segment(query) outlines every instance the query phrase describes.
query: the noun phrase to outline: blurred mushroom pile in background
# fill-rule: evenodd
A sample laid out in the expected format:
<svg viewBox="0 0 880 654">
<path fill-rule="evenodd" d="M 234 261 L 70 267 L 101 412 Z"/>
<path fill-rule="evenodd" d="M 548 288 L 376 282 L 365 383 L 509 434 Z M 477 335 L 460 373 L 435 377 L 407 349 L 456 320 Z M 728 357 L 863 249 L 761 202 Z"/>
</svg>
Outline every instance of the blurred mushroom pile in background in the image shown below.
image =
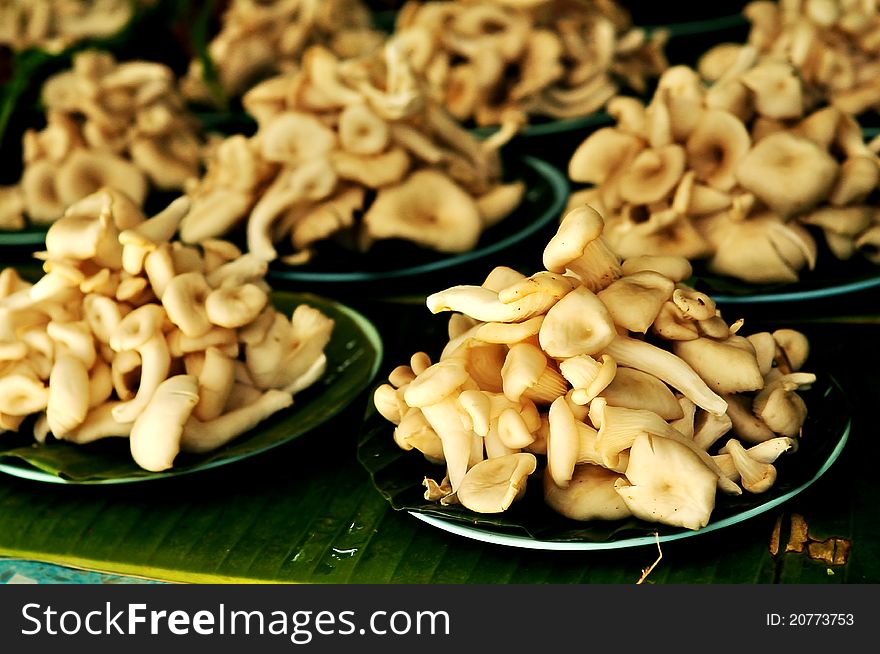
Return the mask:
<svg viewBox="0 0 880 654">
<path fill-rule="evenodd" d="M 756 59 L 745 50 L 744 55 L 708 88 L 694 69 L 674 65 L 661 76 L 654 97 L 646 104 L 634 98 L 618 96 L 607 105 L 617 124 L 594 131 L 580 145 L 569 160 L 568 175 L 574 182 L 592 185 L 571 195 L 570 205 L 590 202 L 606 219 L 605 237 L 611 248 L 623 258 L 638 255 L 678 255 L 693 260 L 704 260 L 708 271 L 752 283 L 797 282 L 802 270 L 817 266 L 817 234 L 840 261 L 859 253 L 878 263 L 877 246 L 880 233 L 877 208 L 868 200 L 880 182 L 880 159 L 866 144 L 857 120 L 832 105 L 811 110 L 798 75 L 789 63 Z"/>
<path fill-rule="evenodd" d="M 612 520 L 630 517 L 696 530 L 708 524 L 719 491 L 730 495 L 765 492 L 777 481 L 776 457 L 796 450 L 808 409 L 798 391 L 811 387 L 817 376 L 800 370 L 809 355 L 809 342 L 802 333 L 787 328 L 741 336 L 743 321 L 726 322 L 710 297 L 684 284 L 692 269 L 686 258 L 671 256 L 641 256 L 621 260 L 606 246 L 601 216 L 586 204 L 569 210 L 542 254 L 546 269 L 527 277 L 507 267 L 496 267 L 480 286 L 455 286 L 427 297 L 431 313 L 450 312 L 449 341 L 435 363 L 425 351 L 414 354 L 409 364 L 396 367 L 373 395 L 378 412 L 395 425 L 394 440 L 401 449 L 417 451 L 446 470 L 443 479 L 425 477 L 426 500 L 460 504 L 477 513 L 501 513 L 524 495 L 531 475 L 541 474 L 546 505 L 575 520 Z"/>
<path fill-rule="evenodd" d="M 537 116 L 558 119 L 586 116 L 598 110 L 623 87 L 642 94 L 667 64 L 663 51 L 667 35 L 662 29 L 648 35 L 644 29 L 633 26 L 623 4 L 607 0 L 454 0 L 427 2 L 412 0 L 400 7 L 393 36 L 402 42 L 412 66 L 428 80 L 434 94 L 457 119 L 481 126 L 496 125 Z"/>
<path fill-rule="evenodd" d="M 747 50 L 752 51 L 762 60 L 789 62 L 794 66 L 804 85 L 804 97 L 807 107 L 828 103 L 849 114 L 856 115 L 880 108 L 880 9 L 874 0 L 781 0 L 777 2 L 759 0 L 748 4 L 742 11 L 752 25 L 745 44 L 725 43 L 716 45 L 703 55 L 699 64 L 699 71 L 706 80 L 715 81 Z"/>
<path fill-rule="evenodd" d="M 49 77 L 42 88 L 42 104 L 45 110 L 46 126 L 41 129 L 28 129 L 23 136 L 23 171 L 19 184 L 0 189 L 0 226 L 6 229 L 20 229 L 29 221 L 35 224 L 47 224 L 59 219 L 69 206 L 104 186 L 123 192 L 138 206 L 142 206 L 150 190 L 182 191 L 186 181 L 199 175 L 203 145 L 198 124 L 191 116 L 179 91 L 173 71 L 164 64 L 140 60 L 117 62 L 109 52 L 86 50 L 75 54 L 71 68 Z"/>
<path fill-rule="evenodd" d="M 248 251 L 263 262 L 281 257 L 290 264 L 310 261 L 315 243 L 330 239 L 348 249 L 365 251 L 379 239 L 403 239 L 440 252 L 471 251 L 485 229 L 505 218 L 519 204 L 525 190 L 523 182 L 502 182 L 502 166 L 498 150 L 513 133 L 503 131 L 484 141 L 478 140 L 424 92 L 424 84 L 409 68 L 403 51 L 392 40 L 377 55 L 341 61 L 327 48 L 315 45 L 306 51 L 298 71 L 272 78 L 251 89 L 243 98 L 244 107 L 259 125 L 254 136 L 233 135 L 215 146 L 205 176 L 187 187 L 193 208 L 181 223 L 181 239 L 194 244 L 244 227 Z"/>
<path fill-rule="evenodd" d="M 122 193 L 103 188 L 70 207 L 48 230 L 42 277 L 32 284 L 21 279 L 12 267 L 0 272 L 0 431 L 18 431 L 26 419 L 34 417 L 32 430 L 39 443 L 50 437 L 80 445 L 111 436 L 129 438 L 132 457 L 140 467 L 154 472 L 170 469 L 180 451 L 202 453 L 219 448 L 293 402 L 293 396 L 322 377 L 328 362 L 324 353 L 335 322 L 310 305 L 299 305 L 289 317 L 274 309 L 265 279 L 266 265 L 224 241 L 210 241 L 197 248 L 171 240 L 190 202 L 183 196 L 149 219 Z"/>
<path fill-rule="evenodd" d="M 16 52 L 31 48 L 39 48 L 48 52 L 59 52 L 86 39 L 111 37 L 126 27 L 137 11 L 154 4 L 156 0 L 0 0 L 0 45 L 7 46 Z"/>
<path fill-rule="evenodd" d="M 302 54 L 312 45 L 322 45 L 339 57 L 347 58 L 365 55 L 380 48 L 385 35 L 373 27 L 371 12 L 361 0 L 231 0 L 222 15 L 219 31 L 208 44 L 207 53 L 222 94 L 227 98 L 238 98 L 257 83 L 277 74 L 296 71 L 300 66 Z M 215 105 L 218 100 L 210 86 L 204 64 L 200 59 L 194 59 L 181 83 L 182 91 L 189 100 Z"/>
</svg>

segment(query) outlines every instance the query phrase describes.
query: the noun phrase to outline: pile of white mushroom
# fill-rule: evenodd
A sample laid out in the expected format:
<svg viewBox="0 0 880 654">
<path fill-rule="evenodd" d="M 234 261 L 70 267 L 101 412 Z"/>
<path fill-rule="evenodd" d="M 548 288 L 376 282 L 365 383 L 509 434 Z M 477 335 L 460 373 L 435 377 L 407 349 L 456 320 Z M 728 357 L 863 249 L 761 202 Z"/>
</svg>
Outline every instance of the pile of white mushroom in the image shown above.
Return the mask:
<svg viewBox="0 0 880 654">
<path fill-rule="evenodd" d="M 649 82 L 667 66 L 663 51 L 667 34 L 659 30 L 648 36 L 644 29 L 632 27 L 629 15 L 619 4 L 610 0 L 453 0 L 425 2 L 411 0 L 399 10 L 394 36 L 404 42 L 413 66 L 428 79 L 437 98 L 461 121 L 472 121 L 479 126 L 499 125 L 511 120 L 526 121 L 530 115 L 559 119 L 586 116 L 600 109 L 624 85 L 637 93 L 645 93 Z"/>
<path fill-rule="evenodd" d="M 128 437 L 133 460 L 142 468 L 155 472 L 171 469 L 179 452 L 204 453 L 220 448 L 275 413 L 291 405 L 295 394 L 317 381 L 327 368 L 325 350 L 335 322 L 314 307 L 299 304 L 289 318 L 274 308 L 264 277 L 267 265 L 224 241 L 210 241 L 197 248 L 171 240 L 189 203 L 182 197 L 148 220 L 123 193 L 103 188 L 72 206 L 47 232 L 44 275 L 33 284 L 22 280 L 12 267 L 0 273 L 0 430 L 17 432 L 32 416 L 35 439 L 44 443 L 50 434 L 56 439 L 80 445 L 108 437 Z"/>
<path fill-rule="evenodd" d="M 789 63 L 758 61 L 748 52 L 710 87 L 704 86 L 695 70 L 682 66 L 671 67 L 660 77 L 655 94 L 647 105 L 634 98 L 618 96 L 607 105 L 617 124 L 594 131 L 580 144 L 569 161 L 568 174 L 572 181 L 592 185 L 571 195 L 571 205 L 590 201 L 606 218 L 605 236 L 613 250 L 622 257 L 671 254 L 704 261 L 709 271 L 753 283 L 796 282 L 801 270 L 815 268 L 818 249 L 814 235 L 824 237 L 831 252 L 839 260 L 849 260 L 858 252 L 876 262 L 879 233 L 877 211 L 869 199 L 880 181 L 880 158 L 868 148 L 856 120 L 833 105 L 807 112 L 802 84 Z"/>
<path fill-rule="evenodd" d="M 75 55 L 72 68 L 50 77 L 42 87 L 42 102 L 45 108 L 47 125 L 41 130 L 27 129 L 23 139 L 24 170 L 19 184 L 0 189 L 0 228 L 21 229 L 27 219 L 36 224 L 46 224 L 57 220 L 69 206 L 106 185 L 123 192 L 141 206 L 150 190 L 182 190 L 186 180 L 199 175 L 202 146 L 198 125 L 186 108 L 172 70 L 163 64 L 144 61 L 117 62 L 110 53 L 88 49 Z"/>
<path fill-rule="evenodd" d="M 243 104 L 259 125 L 254 136 L 234 135 L 220 143 L 208 161 L 205 176 L 187 188 L 193 207 L 181 224 L 181 240 L 193 243 L 227 234 L 246 222 L 247 251 L 262 260 L 271 261 L 281 256 L 286 263 L 301 263 L 311 259 L 315 244 L 330 239 L 352 250 L 366 251 L 378 239 L 403 239 L 440 252 L 461 252 L 473 249 L 485 229 L 505 218 L 520 202 L 525 188 L 522 182 L 503 183 L 499 147 L 513 134 L 506 132 L 481 142 L 424 93 L 420 81 L 409 68 L 402 52 L 392 41 L 376 56 L 342 60 L 324 47 L 314 46 L 304 54 L 301 70 L 265 81 L 247 93 Z"/>
<path fill-rule="evenodd" d="M 725 43 L 715 46 L 702 56 L 698 66 L 705 79 L 713 81 L 724 75 L 726 70 L 746 50 L 754 50 L 761 59 L 789 62 L 795 66 L 812 103 L 828 103 L 854 116 L 880 107 L 880 11 L 875 0 L 782 0 L 775 2 L 761 0 L 748 3 L 742 11 L 752 25 L 746 43 Z"/>
<path fill-rule="evenodd" d="M 425 477 L 425 498 L 443 504 L 458 503 L 477 513 L 501 513 L 523 496 L 533 475 L 542 475 L 544 502 L 555 511 L 574 520 L 611 520 L 631 517 L 695 530 L 708 525 L 718 494 L 764 493 L 777 481 L 776 457 L 797 447 L 808 409 L 798 392 L 816 382 L 816 375 L 801 371 L 810 347 L 804 334 L 787 328 L 741 336 L 742 321 L 726 323 L 711 298 L 683 284 L 692 271 L 688 260 L 673 256 L 644 256 L 620 260 L 605 244 L 600 214 L 586 205 L 569 210 L 542 255 L 546 269 L 527 277 L 509 268 L 496 267 L 480 286 L 456 286 L 427 297 L 431 313 L 450 311 L 449 341 L 434 364 L 426 352 L 415 353 L 409 364 L 396 367 L 373 395 L 378 413 L 395 425 L 394 440 L 401 449 L 418 451 L 429 461 L 446 467 L 443 479 Z"/>
<path fill-rule="evenodd" d="M 16 51 L 34 47 L 53 53 L 57 53 L 72 45 L 91 38 L 105 38 L 115 35 L 127 25 L 138 8 L 152 4 L 153 0 L 0 0 L 0 45 L 5 45 Z"/>
<path fill-rule="evenodd" d="M 301 55 L 310 45 L 323 45 L 342 58 L 363 55 L 378 49 L 385 35 L 373 28 L 369 8 L 359 0 L 232 0 L 222 15 L 220 29 L 208 45 L 207 52 L 215 71 L 220 89 L 229 98 L 239 97 L 258 82 L 282 72 L 290 72 L 299 68 Z M 192 61 L 181 86 L 186 97 L 190 100 L 212 104 L 218 101 L 207 82 L 203 62 L 197 59 Z"/>
</svg>

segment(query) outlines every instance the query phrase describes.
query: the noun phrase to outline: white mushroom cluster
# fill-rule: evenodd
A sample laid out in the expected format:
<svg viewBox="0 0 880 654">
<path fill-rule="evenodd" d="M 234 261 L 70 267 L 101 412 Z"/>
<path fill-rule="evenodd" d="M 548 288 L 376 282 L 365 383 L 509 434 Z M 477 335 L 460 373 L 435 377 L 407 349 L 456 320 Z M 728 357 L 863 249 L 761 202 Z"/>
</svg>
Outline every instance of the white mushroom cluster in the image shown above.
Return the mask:
<svg viewBox="0 0 880 654">
<path fill-rule="evenodd" d="M 24 169 L 19 185 L 0 190 L 0 226 L 7 229 L 24 228 L 26 218 L 36 224 L 46 224 L 58 220 L 69 206 L 106 185 L 123 192 L 141 206 L 150 190 L 182 190 L 186 180 L 199 175 L 202 147 L 199 126 L 187 110 L 172 70 L 163 64 L 141 60 L 117 62 L 109 52 L 87 49 L 76 54 L 71 68 L 50 77 L 42 87 L 42 101 L 46 114 L 46 126 L 41 130 L 28 129 L 23 138 Z"/>
<path fill-rule="evenodd" d="M 104 188 L 71 206 L 48 230 L 42 277 L 33 284 L 22 280 L 12 267 L 0 272 L 0 431 L 16 431 L 32 422 L 36 440 L 42 443 L 49 437 L 79 445 L 110 437 L 129 438 L 132 459 L 143 469 L 156 472 L 171 469 L 179 452 L 203 453 L 222 447 L 273 414 L 291 405 L 295 394 L 319 380 L 328 365 L 325 352 L 335 321 L 308 305 L 299 305 L 289 317 L 274 308 L 265 279 L 266 265 L 224 241 L 204 242 L 199 248 L 171 240 L 189 204 L 184 196 L 148 220 L 125 194 Z"/>
<path fill-rule="evenodd" d="M 308 262 L 315 244 L 330 238 L 347 248 L 365 251 L 378 239 L 403 239 L 440 252 L 471 251 L 486 228 L 505 218 L 520 202 L 525 188 L 522 182 L 503 183 L 499 149 L 510 132 L 481 142 L 424 93 L 419 78 L 412 73 L 401 50 L 391 42 L 376 56 L 343 60 L 324 47 L 314 46 L 305 52 L 301 70 L 267 80 L 244 95 L 244 106 L 259 124 L 254 136 L 234 135 L 220 143 L 208 161 L 205 175 L 187 188 L 193 208 L 181 223 L 181 239 L 192 244 L 228 233 L 244 224 L 248 251 L 262 261 Z"/>
<path fill-rule="evenodd" d="M 795 66 L 811 102 L 830 104 L 849 114 L 856 115 L 880 108 L 880 47 L 877 40 L 880 29 L 880 9 L 874 0 L 781 0 L 777 2 L 759 0 L 747 4 L 742 11 L 752 25 L 745 44 L 722 43 L 707 51 L 701 58 L 698 68 L 706 80 L 716 80 L 747 49 L 756 51 L 761 59 L 789 62 Z"/>
<path fill-rule="evenodd" d="M 703 261 L 708 271 L 753 283 L 797 282 L 801 271 L 817 266 L 817 236 L 824 239 L 836 259 L 848 260 L 858 253 L 876 260 L 879 215 L 870 198 L 880 180 L 880 159 L 869 148 L 855 119 L 832 105 L 807 112 L 801 81 L 790 64 L 772 61 L 755 61 L 754 52 L 745 51 L 744 56 L 711 86 L 704 86 L 695 70 L 684 66 L 671 67 L 659 78 L 657 90 L 647 105 L 636 99 L 618 96 L 607 105 L 617 124 L 594 131 L 575 150 L 568 165 L 570 179 L 591 186 L 571 194 L 570 203 L 590 202 L 606 217 L 605 239 L 621 257 L 670 254 Z"/>
<path fill-rule="evenodd" d="M 531 115 L 560 119 L 586 116 L 602 108 L 623 86 L 644 94 L 650 82 L 668 65 L 663 52 L 667 34 L 660 29 L 648 36 L 645 30 L 632 26 L 630 17 L 621 4 L 610 0 L 451 0 L 426 2 L 410 0 L 399 11 L 393 37 L 403 42 L 413 66 L 428 79 L 435 95 L 457 119 L 483 126 L 503 124 L 511 120 L 526 121 Z"/>
<path fill-rule="evenodd" d="M 545 269 L 527 277 L 510 268 L 496 267 L 480 286 L 455 286 L 427 297 L 431 313 L 450 312 L 449 341 L 435 362 L 424 352 L 415 353 L 408 365 L 397 366 L 372 397 L 379 413 L 395 425 L 394 440 L 401 449 L 418 451 L 430 462 L 445 466 L 445 477 L 424 480 L 426 500 L 460 504 L 477 513 L 502 513 L 526 492 L 529 480 L 539 475 L 545 503 L 553 510 L 574 520 L 611 520 L 629 517 L 696 530 L 708 525 L 718 494 L 764 493 L 776 482 L 776 458 L 785 451 L 795 451 L 808 410 L 799 392 L 816 382 L 816 375 L 801 370 L 810 350 L 805 335 L 789 328 L 741 336 L 742 321 L 726 322 L 710 297 L 684 284 L 692 269 L 686 258 L 671 256 L 643 256 L 620 260 L 604 242 L 602 217 L 588 205 L 569 210 L 542 254 Z"/>
<path fill-rule="evenodd" d="M 121 31 L 132 19 L 136 10 L 153 4 L 155 0 L 0 0 L 0 44 L 19 51 L 34 47 L 52 53 L 58 53 L 70 46 L 87 39 L 111 37 Z"/>
<path fill-rule="evenodd" d="M 298 70 L 303 52 L 312 45 L 322 45 L 341 57 L 345 58 L 367 54 L 379 48 L 385 35 L 373 28 L 370 10 L 362 0 L 232 0 L 222 15 L 220 29 L 208 44 L 207 53 L 215 70 L 218 85 L 227 98 L 238 98 L 258 82 L 277 74 Z M 218 100 L 206 80 L 206 72 L 202 61 L 194 59 L 180 85 L 184 94 L 189 100 L 211 104 Z"/>
</svg>

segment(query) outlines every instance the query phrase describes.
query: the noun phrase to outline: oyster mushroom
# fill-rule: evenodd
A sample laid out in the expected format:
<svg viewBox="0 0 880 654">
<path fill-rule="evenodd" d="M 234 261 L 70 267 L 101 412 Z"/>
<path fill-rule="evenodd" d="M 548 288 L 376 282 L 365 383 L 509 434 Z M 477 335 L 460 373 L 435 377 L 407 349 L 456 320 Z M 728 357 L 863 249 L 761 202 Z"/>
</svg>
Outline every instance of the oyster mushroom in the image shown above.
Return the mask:
<svg viewBox="0 0 880 654">
<path fill-rule="evenodd" d="M 149 471 L 158 472 L 171 468 L 176 457 L 179 452 L 184 426 L 199 399 L 197 382 L 194 377 L 186 375 L 177 375 L 161 382 L 144 408 L 133 422 L 129 439 L 132 457 L 138 465 Z M 113 411 L 113 417 L 117 419 L 118 411 Z"/>
<path fill-rule="evenodd" d="M 579 521 L 624 519 L 632 515 L 624 500 L 615 488 L 615 483 L 624 478 L 622 474 L 594 464 L 584 463 L 576 466 L 567 486 L 563 488 L 557 486 L 549 475 L 543 476 L 544 501 L 551 509 L 568 518 Z"/>
<path fill-rule="evenodd" d="M 655 376 L 679 391 L 700 407 L 712 413 L 721 414 L 727 412 L 727 402 L 708 387 L 705 381 L 684 361 L 672 353 L 646 342 L 618 335 L 610 344 L 605 347 L 604 351 L 615 359 L 619 365 L 637 369 Z"/>
<path fill-rule="evenodd" d="M 743 488 L 752 493 L 761 493 L 767 491 L 775 482 L 777 478 L 777 469 L 770 463 L 765 463 L 753 458 L 737 439 L 729 439 L 722 451 L 730 455 Z"/>
<path fill-rule="evenodd" d="M 642 150 L 627 166 L 617 180 L 619 194 L 625 201 L 636 204 L 649 204 L 660 201 L 670 195 L 684 172 L 686 156 L 684 148 L 677 144 L 670 143 L 661 147 Z"/>
<path fill-rule="evenodd" d="M 548 404 L 567 390 L 567 383 L 563 376 L 550 363 L 539 347 L 526 343 L 519 343 L 512 346 L 507 355 L 501 372 L 504 393 L 507 398 L 513 401 L 519 401 L 522 396 L 540 403 Z"/>
<path fill-rule="evenodd" d="M 758 390 L 764 388 L 764 380 L 759 368 L 754 346 L 744 337 L 733 335 L 722 341 L 702 337 L 690 340 L 677 341 L 673 342 L 673 352 L 692 367 L 715 392 L 720 394 L 738 393 Z"/>
<path fill-rule="evenodd" d="M 725 212 L 700 220 L 699 228 L 712 246 L 712 253 L 707 262 L 707 267 L 714 272 L 735 277 L 754 283 L 790 282 L 798 280 L 798 271 L 805 267 L 811 269 L 815 266 L 817 253 L 815 240 L 807 230 L 793 221 L 784 222 L 781 217 L 771 212 L 759 212 L 751 215 L 746 221 L 734 220 Z"/>
<path fill-rule="evenodd" d="M 590 206 L 580 206 L 570 210 L 564 215 L 556 232 L 543 251 L 543 262 L 547 270 L 558 273 L 570 272 L 577 276 L 589 291 L 598 292 L 621 276 L 620 259 L 608 247 L 602 234 L 604 223 L 602 216 Z"/>
<path fill-rule="evenodd" d="M 677 420 L 683 416 L 681 406 L 668 386 L 660 380 L 652 375 L 632 368 L 618 367 L 615 375 L 607 387 L 597 394 L 610 406 L 649 410 L 659 415 L 665 420 Z"/>
<path fill-rule="evenodd" d="M 537 469 L 537 458 L 531 453 L 514 453 L 508 455 L 484 460 L 471 467 L 465 475 L 456 493 L 457 501 L 467 508 L 478 513 L 499 513 L 505 511 L 516 500 L 524 496 L 529 476 Z"/>
<path fill-rule="evenodd" d="M 695 171 L 697 180 L 707 183 L 710 187 L 723 191 L 730 191 L 737 182 L 737 171 L 745 165 L 741 163 L 750 151 L 751 139 L 742 122 L 734 115 L 723 110 L 711 109 L 703 113 L 687 140 L 686 147 L 688 167 Z"/>
<path fill-rule="evenodd" d="M 664 303 L 672 296 L 675 285 L 673 281 L 659 273 L 651 271 L 640 271 L 622 276 L 596 295 L 608 309 L 615 324 L 632 332 L 646 333 L 657 317 Z"/>
<path fill-rule="evenodd" d="M 438 171 L 425 169 L 414 172 L 401 184 L 381 189 L 363 219 L 366 232 L 371 239 L 406 238 L 420 245 L 444 252 L 460 252 L 474 249 L 482 229 L 479 210 L 473 198 L 445 175 Z"/>
<path fill-rule="evenodd" d="M 564 296 L 547 311 L 539 331 L 539 340 L 541 347 L 550 357 L 565 358 L 586 354 L 598 354 L 615 338 L 616 332 L 612 316 L 600 298 L 585 287 L 579 287 Z"/>
<path fill-rule="evenodd" d="M 715 507 L 716 485 L 716 476 L 691 450 L 677 442 L 647 433 L 637 435 L 632 445 L 625 478 L 615 482 L 616 490 L 634 516 L 649 521 L 696 530 L 706 526 Z"/>
<path fill-rule="evenodd" d="M 785 217 L 811 209 L 829 196 L 839 176 L 839 165 L 829 153 L 813 142 L 786 132 L 779 132 L 766 137 L 758 143 L 740 160 L 736 169 L 736 180 L 747 190 L 753 193 L 773 211 L 779 215 Z"/>
</svg>

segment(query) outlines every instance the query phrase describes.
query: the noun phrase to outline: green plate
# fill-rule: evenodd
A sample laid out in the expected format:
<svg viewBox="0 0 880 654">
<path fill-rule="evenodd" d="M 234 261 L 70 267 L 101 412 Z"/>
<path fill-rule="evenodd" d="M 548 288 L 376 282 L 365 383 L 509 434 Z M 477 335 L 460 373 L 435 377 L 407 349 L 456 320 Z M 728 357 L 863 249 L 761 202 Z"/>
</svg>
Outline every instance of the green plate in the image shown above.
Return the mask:
<svg viewBox="0 0 880 654">
<path fill-rule="evenodd" d="M 773 487 L 759 496 L 745 492 L 739 497 L 719 495 L 709 523 L 701 530 L 688 530 L 631 518 L 626 520 L 578 522 L 556 514 L 544 504 L 540 480 L 536 475 L 531 479 L 525 497 L 502 514 L 477 514 L 459 505 L 446 507 L 424 500 L 421 482 L 425 476 L 441 480 L 445 468 L 428 463 L 420 453 L 401 451 L 393 441 L 391 425 L 375 411 L 369 411 L 358 447 L 358 458 L 371 475 L 374 485 L 395 510 L 406 511 L 422 521 L 445 531 L 484 542 L 530 549 L 559 550 L 606 550 L 648 545 L 701 535 L 734 525 L 771 510 L 803 491 L 825 474 L 842 451 L 850 433 L 851 421 L 846 394 L 833 376 L 817 373 L 818 379 L 811 389 L 800 393 L 810 408 L 798 451 L 783 455 L 776 463 L 778 478 Z"/>
<path fill-rule="evenodd" d="M 0 247 L 22 247 L 26 246 L 31 247 L 41 247 L 45 244 L 45 240 L 48 227 L 44 228 L 34 227 L 30 226 L 18 231 L 8 230 L 0 230 Z"/>
<path fill-rule="evenodd" d="M 40 447 L 29 434 L 4 434 L 0 442 L 0 471 L 23 478 L 45 482 L 72 484 L 113 484 L 163 479 L 218 467 L 260 454 L 304 435 L 337 414 L 369 387 L 378 369 L 383 353 L 382 342 L 372 323 L 359 313 L 344 305 L 315 295 L 275 292 L 274 297 L 275 307 L 289 315 L 298 304 L 305 303 L 318 309 L 335 320 L 333 335 L 325 351 L 328 358 L 328 369 L 324 376 L 312 386 L 297 394 L 291 407 L 275 414 L 219 450 L 202 455 L 180 454 L 171 470 L 159 473 L 143 470 L 132 461 L 127 439 L 109 439 L 82 446 L 56 441 Z"/>
<path fill-rule="evenodd" d="M 613 124 L 613 119 L 611 115 L 603 111 L 599 111 L 589 115 L 557 120 L 551 120 L 537 116 L 531 117 L 528 125 L 514 138 L 518 139 L 540 137 L 555 135 L 571 132 L 586 132 L 591 129 Z M 470 130 L 477 138 L 486 139 L 498 130 L 498 126 L 481 126 Z"/>
<path fill-rule="evenodd" d="M 507 251 L 522 243 L 561 218 L 569 188 L 566 177 L 555 167 L 540 159 L 528 156 L 511 165 L 507 179 L 524 179 L 527 187 L 523 202 L 511 215 L 484 232 L 475 248 L 468 252 L 452 255 L 446 255 L 394 239 L 376 243 L 369 252 L 361 254 L 330 245 L 323 251 L 319 250 L 312 263 L 297 267 L 286 265 L 277 261 L 270 265 L 267 276 L 270 280 L 286 282 L 339 285 L 358 284 L 371 285 L 375 283 L 440 273 L 474 262 L 485 262 L 488 257 Z M 373 286 L 371 292 L 379 287 Z"/>
</svg>

